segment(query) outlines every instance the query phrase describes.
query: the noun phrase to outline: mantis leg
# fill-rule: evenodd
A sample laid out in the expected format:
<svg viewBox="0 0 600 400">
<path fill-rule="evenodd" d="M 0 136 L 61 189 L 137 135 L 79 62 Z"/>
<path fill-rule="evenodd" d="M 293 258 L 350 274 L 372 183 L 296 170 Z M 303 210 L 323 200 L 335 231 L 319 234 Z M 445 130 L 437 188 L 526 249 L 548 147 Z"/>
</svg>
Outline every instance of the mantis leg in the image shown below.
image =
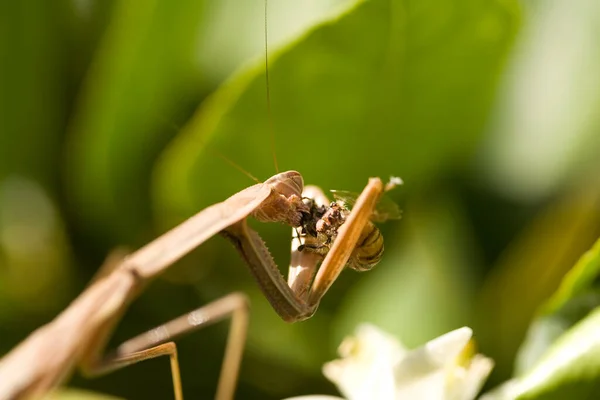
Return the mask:
<svg viewBox="0 0 600 400">
<path fill-rule="evenodd" d="M 323 260 L 323 256 L 312 252 L 303 251 L 299 250 L 301 245 L 305 245 L 307 239 L 298 236 L 298 229 L 292 228 L 291 260 L 288 272 L 288 284 L 293 291 L 306 302 L 310 291 L 310 286 L 317 271 L 318 264 Z M 302 197 L 312 199 L 319 206 L 325 206 L 331 202 L 318 186 L 306 185 L 302 193 Z"/>
<path fill-rule="evenodd" d="M 370 178 L 367 185 L 357 199 L 351 213 L 342 227 L 338 230 L 338 235 L 331 248 L 322 263 L 312 284 L 308 300 L 309 305 L 317 306 L 320 300 L 331 286 L 344 268 L 359 239 L 361 231 L 370 218 L 380 197 L 384 190 L 383 182 L 378 178 Z"/>
<path fill-rule="evenodd" d="M 169 356 L 175 396 L 175 400 L 183 400 L 180 372 L 178 363 L 176 346 L 172 339 L 220 321 L 231 315 L 232 320 L 216 395 L 216 399 L 224 400 L 233 398 L 246 337 L 249 317 L 249 304 L 247 299 L 242 293 L 233 293 L 181 316 L 135 337 L 119 345 L 115 352 L 104 358 L 96 357 L 103 349 L 88 348 L 88 352 L 81 359 L 82 370 L 88 376 L 98 376 L 119 369 L 138 362 L 162 356 Z M 104 343 L 104 340 L 97 340 L 96 343 Z"/>
<path fill-rule="evenodd" d="M 109 253 L 104 262 L 96 272 L 88 284 L 87 288 L 91 286 L 95 283 L 108 276 L 115 270 L 119 267 L 122 261 L 127 257 L 130 252 L 124 247 L 117 247 Z"/>
<path fill-rule="evenodd" d="M 308 276 L 312 276 L 317 267 L 319 259 L 310 259 L 315 264 L 308 268 L 310 272 L 301 274 L 303 283 L 296 285 L 294 279 L 287 283 L 279 270 L 260 236 L 248 226 L 245 219 L 231 225 L 220 233 L 231 241 L 247 264 L 264 295 L 281 318 L 288 322 L 300 321 L 311 317 L 315 312 L 322 297 L 337 278 L 347 263 L 350 256 L 357 243 L 362 230 L 374 211 L 377 202 L 383 191 L 383 184 L 379 178 L 371 178 L 356 202 L 344 225 L 340 228 L 338 235 L 331 249 L 321 264 L 310 287 Z M 297 276 L 300 268 L 295 267 L 291 273 Z"/>
</svg>

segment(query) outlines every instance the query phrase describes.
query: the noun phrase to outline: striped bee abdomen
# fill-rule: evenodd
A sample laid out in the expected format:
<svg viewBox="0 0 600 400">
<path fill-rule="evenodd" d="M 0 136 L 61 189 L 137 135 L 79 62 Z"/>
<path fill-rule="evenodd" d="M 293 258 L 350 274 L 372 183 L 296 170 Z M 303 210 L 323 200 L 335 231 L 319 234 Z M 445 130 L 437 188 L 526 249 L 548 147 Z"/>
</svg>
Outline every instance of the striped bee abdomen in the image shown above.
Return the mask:
<svg viewBox="0 0 600 400">
<path fill-rule="evenodd" d="M 384 247 L 383 237 L 379 229 L 370 221 L 363 229 L 356 246 L 348 262 L 348 267 L 360 272 L 369 270 L 379 263 L 383 255 Z"/>
</svg>

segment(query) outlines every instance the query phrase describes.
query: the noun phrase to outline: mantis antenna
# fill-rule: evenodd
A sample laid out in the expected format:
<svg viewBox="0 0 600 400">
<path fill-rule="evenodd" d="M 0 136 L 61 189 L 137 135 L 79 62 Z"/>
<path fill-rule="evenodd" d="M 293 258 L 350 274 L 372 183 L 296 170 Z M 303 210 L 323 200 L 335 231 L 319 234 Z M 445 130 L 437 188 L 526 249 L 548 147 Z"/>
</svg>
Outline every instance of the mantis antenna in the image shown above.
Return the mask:
<svg viewBox="0 0 600 400">
<path fill-rule="evenodd" d="M 273 160 L 276 172 L 279 173 L 278 160 L 277 162 L 274 128 L 273 115 L 271 109 L 270 86 L 269 73 L 268 50 L 268 0 L 264 0 L 264 26 L 265 68 L 266 96 L 267 106 L 267 110 L 269 122 L 270 138 L 271 149 L 273 157 Z"/>
<path fill-rule="evenodd" d="M 213 148 L 208 147 L 204 141 L 200 141 L 204 144 L 204 150 L 220 158 L 227 163 L 255 182 L 256 183 L 262 183 L 262 181 L 245 169 L 240 165 L 219 151 Z M 174 132 L 178 132 L 182 129 L 179 125 L 173 122 L 163 118 L 163 122 L 169 126 Z"/>
</svg>

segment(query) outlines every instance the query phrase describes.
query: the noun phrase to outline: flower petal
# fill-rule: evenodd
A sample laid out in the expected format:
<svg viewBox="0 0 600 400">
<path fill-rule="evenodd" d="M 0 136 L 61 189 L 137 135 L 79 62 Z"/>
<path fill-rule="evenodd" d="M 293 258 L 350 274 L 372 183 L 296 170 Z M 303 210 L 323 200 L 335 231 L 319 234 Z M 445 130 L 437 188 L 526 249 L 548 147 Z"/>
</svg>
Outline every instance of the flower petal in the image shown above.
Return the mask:
<svg viewBox="0 0 600 400">
<path fill-rule="evenodd" d="M 361 400 L 365 399 L 382 400 L 426 399 L 447 400 L 473 400 L 493 367 L 493 361 L 481 355 L 474 355 L 471 329 L 467 327 L 460 328 L 439 337 L 414 350 L 408 351 L 392 336 L 371 325 L 362 325 L 357 328 L 355 336 L 346 338 L 337 350 L 342 358 L 323 365 L 324 375 L 335 383 L 342 394 L 349 400 Z"/>
<path fill-rule="evenodd" d="M 448 399 L 455 400 L 470 400 L 474 399 L 481 389 L 485 381 L 493 368 L 494 364 L 493 360 L 477 353 L 473 358 L 467 368 L 454 368 L 455 372 L 453 382 L 449 382 L 447 392 L 448 390 Z"/>
<path fill-rule="evenodd" d="M 399 363 L 395 370 L 396 384 L 396 399 L 410 399 L 417 398 L 422 399 L 473 400 L 493 367 L 493 360 L 480 355 L 463 354 L 471 349 L 469 345 L 472 335 L 472 329 L 464 327 L 448 333 L 430 341 L 423 346 L 407 353 L 403 360 Z"/>
<path fill-rule="evenodd" d="M 324 375 L 333 382 L 344 396 L 350 400 L 370 399 L 377 400 L 388 400 L 394 398 L 395 388 L 393 373 L 393 368 L 403 357 L 405 350 L 395 338 L 372 325 L 364 324 L 357 328 L 355 336 L 344 339 L 338 350 L 342 358 L 325 364 L 323 368 Z"/>
<path fill-rule="evenodd" d="M 450 332 L 430 341 L 423 346 L 407 353 L 402 361 L 396 366 L 395 375 L 397 384 L 401 384 L 424 376 L 428 374 L 433 373 L 439 369 L 449 364 L 454 365 L 460 353 L 464 350 L 472 335 L 472 330 L 467 327 L 463 327 Z"/>
</svg>

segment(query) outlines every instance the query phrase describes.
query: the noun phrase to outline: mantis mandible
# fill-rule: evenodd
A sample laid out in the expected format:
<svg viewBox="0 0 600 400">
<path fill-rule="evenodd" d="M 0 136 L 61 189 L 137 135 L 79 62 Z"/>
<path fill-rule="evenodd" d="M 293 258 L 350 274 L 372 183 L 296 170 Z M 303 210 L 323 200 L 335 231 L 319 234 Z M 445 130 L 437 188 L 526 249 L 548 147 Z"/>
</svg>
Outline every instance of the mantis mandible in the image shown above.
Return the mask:
<svg viewBox="0 0 600 400">
<path fill-rule="evenodd" d="M 316 224 L 310 206 L 304 201 L 324 202 L 322 192 L 314 187 L 303 188 L 303 179 L 297 171 L 288 171 L 276 175 L 264 182 L 248 187 L 220 203 L 210 206 L 140 249 L 118 260 L 108 260 L 97 279 L 55 319 L 34 332 L 0 361 L 0 399 L 26 399 L 40 397 L 64 381 L 78 364 L 85 375 L 93 376 L 103 374 L 137 362 L 165 355 L 170 357 L 175 399 L 183 399 L 177 353 L 173 338 L 181 334 L 218 321 L 231 315 L 232 322 L 216 398 L 229 400 L 233 396 L 246 334 L 248 318 L 248 302 L 242 294 L 234 293 L 133 338 L 118 346 L 115 351 L 105 356 L 103 352 L 111 333 L 128 306 L 151 280 L 176 261 L 215 234 L 220 233 L 231 241 L 240 253 L 267 299 L 279 315 L 287 322 L 301 321 L 313 315 L 321 299 L 341 272 L 352 255 L 382 193 L 396 185 L 391 181 L 385 188 L 380 178 L 371 178 L 343 223 L 337 230 L 337 235 L 326 255 L 300 249 L 308 239 L 306 233 L 296 234 L 292 247 L 292 260 L 288 281 L 284 279 L 259 235 L 248 226 L 247 219 L 250 215 L 263 222 L 283 222 L 295 228 L 305 228 L 309 224 Z M 303 199 L 303 191 L 313 197 Z"/>
</svg>

